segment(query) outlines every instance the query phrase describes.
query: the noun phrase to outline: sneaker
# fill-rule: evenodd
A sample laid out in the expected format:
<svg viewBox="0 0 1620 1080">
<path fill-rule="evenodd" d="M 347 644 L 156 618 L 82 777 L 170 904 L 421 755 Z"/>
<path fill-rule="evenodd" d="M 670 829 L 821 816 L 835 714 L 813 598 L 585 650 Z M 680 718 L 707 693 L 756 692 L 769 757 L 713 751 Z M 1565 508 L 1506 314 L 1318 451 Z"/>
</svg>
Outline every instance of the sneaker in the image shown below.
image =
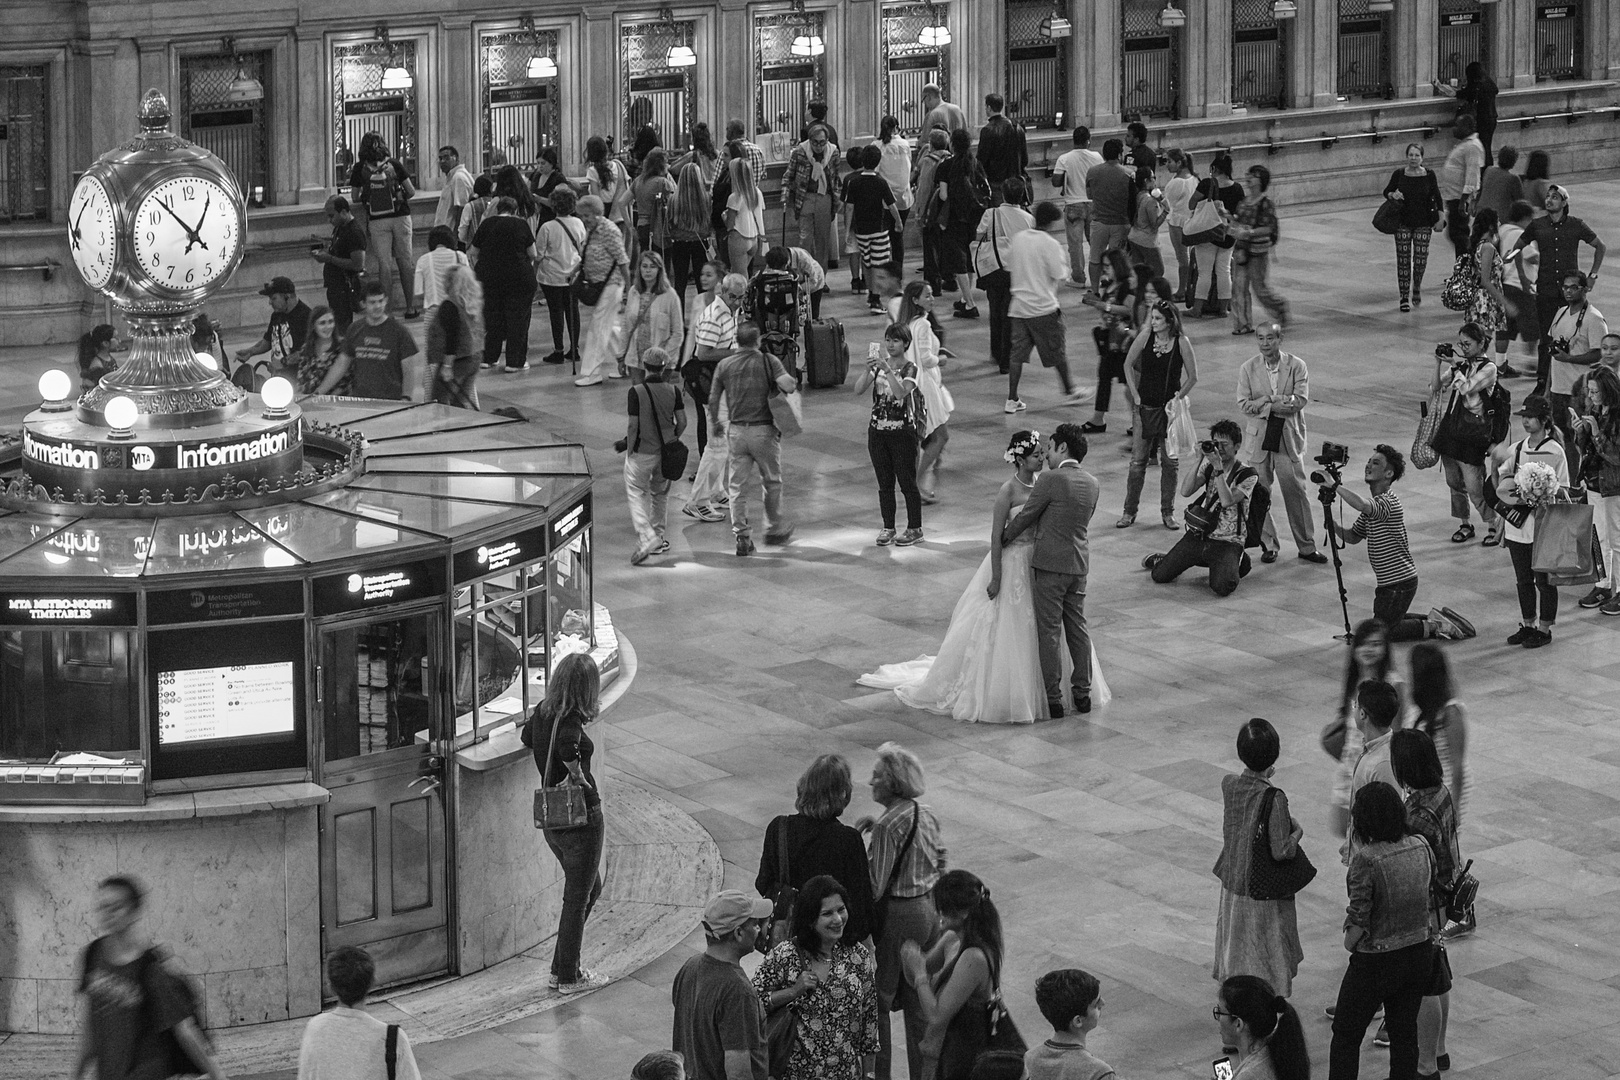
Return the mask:
<svg viewBox="0 0 1620 1080">
<path fill-rule="evenodd" d="M 1373 1043 L 1374 1047 L 1387 1048 L 1390 1046 L 1390 1039 L 1386 1023 L 1381 1023 L 1374 1036 Z"/>
<path fill-rule="evenodd" d="M 1079 387 L 1069 392 L 1064 399 L 1067 404 L 1083 404 L 1092 401 L 1096 395 L 1095 387 Z"/>
<path fill-rule="evenodd" d="M 1454 610 L 1448 607 L 1440 607 L 1440 612 L 1460 630 L 1465 638 L 1472 638 L 1476 636 L 1477 632 L 1473 624 L 1467 619 Z"/>
<path fill-rule="evenodd" d="M 1451 1064 L 1449 1054 L 1439 1054 L 1436 1059 L 1437 1070 L 1440 1072 L 1449 1071 Z"/>
<path fill-rule="evenodd" d="M 620 370 L 621 371 L 616 371 L 608 372 L 606 377 L 609 379 L 623 379 L 628 377 L 628 372 Z"/>
<path fill-rule="evenodd" d="M 1533 626 L 1529 626 L 1521 625 L 1515 632 L 1507 638 L 1505 643 L 1510 646 L 1520 646 L 1535 632 Z"/>
<path fill-rule="evenodd" d="M 1613 595 L 1609 589 L 1594 587 L 1583 597 L 1578 601 L 1579 607 L 1586 609 L 1599 608 L 1611 599 Z"/>
<path fill-rule="evenodd" d="M 923 538 L 923 530 L 920 528 L 908 528 L 894 540 L 895 546 L 911 546 L 920 542 Z"/>
<path fill-rule="evenodd" d="M 869 314 L 877 316 L 885 315 L 886 313 L 882 306 L 874 303 L 869 305 Z"/>
<path fill-rule="evenodd" d="M 1450 921 L 1440 933 L 1441 941 L 1450 941 L 1473 934 L 1477 927 L 1477 922 L 1474 910 L 1471 907 L 1464 921 Z M 1443 1070 L 1449 1068 L 1449 1061 L 1441 1066 Z"/>
<path fill-rule="evenodd" d="M 552 990 L 557 990 L 560 984 L 560 978 L 554 973 L 547 975 L 547 987 Z"/>
<path fill-rule="evenodd" d="M 666 554 L 671 550 L 671 543 L 666 539 L 661 541 L 659 545 L 654 551 L 654 553 L 659 555 Z"/>
<path fill-rule="evenodd" d="M 1522 642 L 1522 647 L 1528 649 L 1536 649 L 1551 644 L 1553 637 L 1550 631 L 1545 631 L 1538 629 L 1532 629 L 1531 634 Z"/>
<path fill-rule="evenodd" d="M 1144 569 L 1150 571 L 1154 570 L 1158 564 L 1162 561 L 1165 555 L 1161 553 L 1156 553 L 1144 557 L 1141 564 Z"/>
<path fill-rule="evenodd" d="M 980 317 L 979 309 L 974 305 L 968 305 L 966 306 L 957 306 L 953 312 L 953 317 L 964 319 L 976 319 Z"/>
<path fill-rule="evenodd" d="M 1023 401 L 1016 399 L 1009 399 L 1005 402 L 1004 409 L 1004 413 L 1013 414 L 1027 410 L 1027 405 Z"/>
<path fill-rule="evenodd" d="M 608 984 L 609 978 L 580 967 L 578 980 L 571 983 L 561 983 L 557 988 L 559 993 L 566 996 L 594 990 Z"/>
<path fill-rule="evenodd" d="M 567 357 L 561 352 L 555 351 L 544 355 L 541 362 L 545 364 L 560 365 L 564 363 Z"/>
<path fill-rule="evenodd" d="M 746 535 L 739 535 L 736 539 L 736 556 L 743 557 L 749 556 L 755 553 L 756 548 L 750 537 Z"/>
<path fill-rule="evenodd" d="M 876 538 L 876 544 L 879 546 L 888 546 L 895 541 L 896 533 L 895 529 L 886 528 L 879 531 Z"/>
<path fill-rule="evenodd" d="M 585 387 L 599 385 L 605 381 L 602 375 L 594 375 L 574 379 L 574 385 L 581 387 Z"/>
<path fill-rule="evenodd" d="M 684 515 L 699 521 L 711 523 L 725 520 L 726 515 L 711 506 L 688 503 L 681 511 Z"/>
<path fill-rule="evenodd" d="M 1599 609 L 1602 615 L 1611 616 L 1620 615 L 1620 596 L 1613 596 L 1602 605 Z"/>
<path fill-rule="evenodd" d="M 1087 421 L 1080 426 L 1080 430 L 1082 434 L 1089 435 L 1106 433 L 1107 429 L 1106 423 L 1096 423 L 1091 421 Z"/>
<path fill-rule="evenodd" d="M 631 556 L 629 561 L 632 566 L 638 566 L 644 564 L 652 555 L 655 549 L 647 548 L 638 548 Z"/>
<path fill-rule="evenodd" d="M 1474 635 L 1468 632 L 1441 609 L 1431 609 L 1428 616 L 1428 620 L 1435 625 L 1435 637 L 1448 640 L 1463 640 Z"/>
<path fill-rule="evenodd" d="M 1528 377 L 1527 373 L 1515 368 L 1509 363 L 1505 361 L 1499 366 L 1498 374 L 1500 378 L 1513 378 Z"/>
</svg>

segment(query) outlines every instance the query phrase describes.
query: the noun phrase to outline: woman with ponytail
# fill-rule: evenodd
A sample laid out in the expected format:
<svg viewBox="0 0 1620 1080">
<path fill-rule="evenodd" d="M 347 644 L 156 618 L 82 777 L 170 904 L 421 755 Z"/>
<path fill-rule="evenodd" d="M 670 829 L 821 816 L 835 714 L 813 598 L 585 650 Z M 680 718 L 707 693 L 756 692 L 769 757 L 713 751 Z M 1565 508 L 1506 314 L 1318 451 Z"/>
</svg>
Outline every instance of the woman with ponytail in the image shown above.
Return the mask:
<svg viewBox="0 0 1620 1080">
<path fill-rule="evenodd" d="M 983 881 L 965 870 L 951 870 L 940 877 L 932 892 L 943 932 L 926 955 L 913 940 L 903 943 L 901 954 L 904 977 L 912 987 L 927 1027 L 921 1046 L 923 1080 L 969 1080 L 975 1060 L 986 1047 L 988 1036 L 987 1009 L 998 993 L 1004 946 L 1000 916 Z"/>
<path fill-rule="evenodd" d="M 1220 988 L 1214 1012 L 1226 1051 L 1236 1056 L 1231 1080 L 1310 1080 L 1310 1060 L 1298 1014 L 1285 998 L 1278 996 L 1268 982 L 1253 975 L 1238 975 L 1225 979 Z"/>
</svg>

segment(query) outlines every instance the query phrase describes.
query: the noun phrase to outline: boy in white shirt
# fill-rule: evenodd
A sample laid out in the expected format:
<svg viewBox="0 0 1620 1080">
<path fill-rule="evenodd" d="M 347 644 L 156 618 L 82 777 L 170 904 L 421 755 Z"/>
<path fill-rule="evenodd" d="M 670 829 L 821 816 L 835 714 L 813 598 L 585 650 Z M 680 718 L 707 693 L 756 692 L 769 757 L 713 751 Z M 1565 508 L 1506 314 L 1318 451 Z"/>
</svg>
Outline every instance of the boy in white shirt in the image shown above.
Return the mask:
<svg viewBox="0 0 1620 1080">
<path fill-rule="evenodd" d="M 388 1033 L 394 1029 L 394 1080 L 420 1080 L 420 1073 L 407 1035 L 396 1026 L 387 1024 L 363 1011 L 362 1006 L 375 978 L 375 964 L 365 950 L 346 945 L 333 951 L 326 963 L 327 982 L 341 1003 L 335 1008 L 311 1018 L 305 1032 L 300 1050 L 297 1080 L 388 1080 Z"/>
<path fill-rule="evenodd" d="M 447 224 L 432 227 L 429 234 L 429 251 L 417 260 L 415 272 L 416 281 L 420 288 L 421 306 L 429 323 L 445 293 L 450 272 L 457 265 L 468 265 L 465 254 L 458 250 L 455 234 Z"/>
</svg>

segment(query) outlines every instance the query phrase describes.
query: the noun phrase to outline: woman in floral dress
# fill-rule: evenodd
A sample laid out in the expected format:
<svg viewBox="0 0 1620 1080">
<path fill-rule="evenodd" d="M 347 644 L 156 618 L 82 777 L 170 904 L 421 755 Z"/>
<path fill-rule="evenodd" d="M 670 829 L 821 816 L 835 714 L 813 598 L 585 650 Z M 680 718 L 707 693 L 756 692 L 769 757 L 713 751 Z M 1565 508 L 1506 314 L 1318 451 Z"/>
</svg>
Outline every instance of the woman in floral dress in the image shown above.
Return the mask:
<svg viewBox="0 0 1620 1080">
<path fill-rule="evenodd" d="M 1473 300 L 1464 315 L 1465 321 L 1477 323 L 1492 339 L 1506 328 L 1509 302 L 1503 290 L 1503 273 L 1504 263 L 1496 242 L 1500 224 L 1497 213 L 1493 209 L 1484 208 L 1474 217 L 1469 249 L 1473 255 L 1478 284 Z"/>
<path fill-rule="evenodd" d="M 797 1036 L 785 1080 L 858 1080 L 872 1074 L 879 1045 L 879 1024 L 873 955 L 867 943 L 844 941 L 848 917 L 846 888 L 829 875 L 811 878 L 799 893 L 794 907 L 791 939 L 776 946 L 765 957 L 752 981 L 769 1015 L 786 1008 L 796 1011 Z"/>
</svg>

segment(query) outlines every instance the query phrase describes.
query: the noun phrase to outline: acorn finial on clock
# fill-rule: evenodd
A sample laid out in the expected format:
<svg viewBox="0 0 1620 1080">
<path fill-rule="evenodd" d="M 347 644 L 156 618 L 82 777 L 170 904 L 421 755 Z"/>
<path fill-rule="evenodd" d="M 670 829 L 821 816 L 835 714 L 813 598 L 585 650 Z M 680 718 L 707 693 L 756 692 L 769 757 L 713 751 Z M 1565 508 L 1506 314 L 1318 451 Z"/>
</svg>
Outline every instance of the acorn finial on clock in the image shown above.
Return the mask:
<svg viewBox="0 0 1620 1080">
<path fill-rule="evenodd" d="M 151 88 L 143 95 L 138 114 L 139 122 L 143 131 L 156 132 L 167 131 L 172 118 L 172 112 L 166 97 L 159 89 Z"/>
</svg>

